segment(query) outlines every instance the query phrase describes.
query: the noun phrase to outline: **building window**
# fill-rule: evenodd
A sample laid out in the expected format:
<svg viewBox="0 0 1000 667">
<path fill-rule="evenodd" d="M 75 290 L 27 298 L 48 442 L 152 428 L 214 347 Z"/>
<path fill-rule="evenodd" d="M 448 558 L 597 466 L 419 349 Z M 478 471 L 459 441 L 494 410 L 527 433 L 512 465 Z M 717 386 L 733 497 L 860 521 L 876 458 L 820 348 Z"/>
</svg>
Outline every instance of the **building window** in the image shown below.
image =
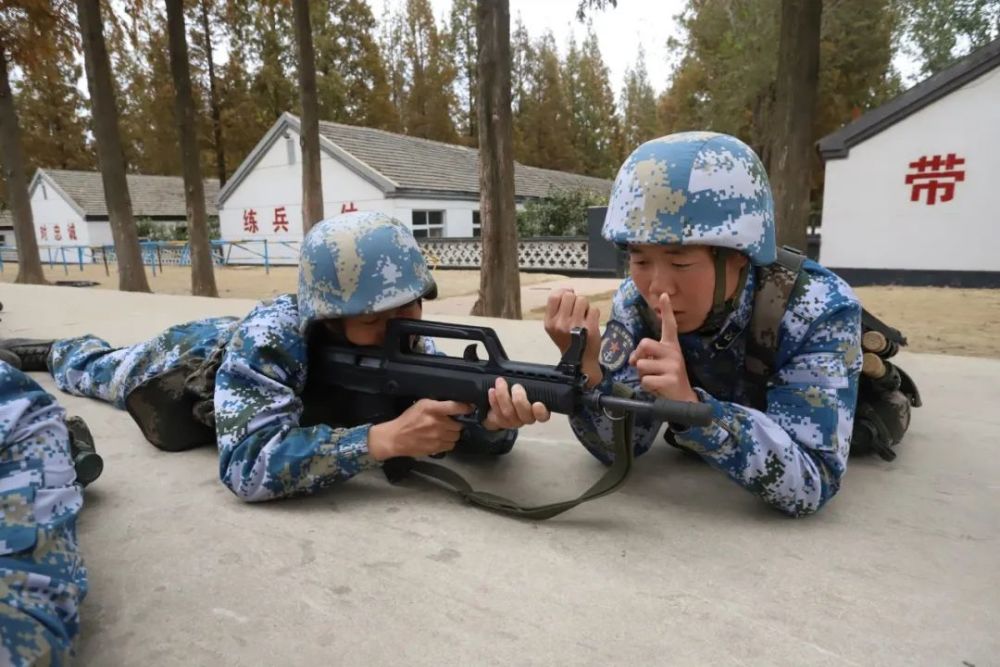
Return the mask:
<svg viewBox="0 0 1000 667">
<path fill-rule="evenodd" d="M 42 192 L 43 200 L 47 200 L 48 199 L 47 195 L 47 191 L 46 187 L 44 183 L 41 183 L 41 188 Z"/>
<path fill-rule="evenodd" d="M 2 234 L 0 234 L 0 246 L 5 246 L 6 244 L 6 236 Z"/>
<path fill-rule="evenodd" d="M 443 231 L 444 211 L 412 211 L 412 230 L 415 238 L 439 238 L 443 237 Z"/>
<path fill-rule="evenodd" d="M 295 142 L 293 138 L 289 133 L 284 135 L 288 162 L 289 166 L 295 164 L 296 160 Z"/>
<path fill-rule="evenodd" d="M 472 236 L 477 238 L 481 236 L 481 219 L 479 211 L 473 211 L 472 216 Z"/>
</svg>

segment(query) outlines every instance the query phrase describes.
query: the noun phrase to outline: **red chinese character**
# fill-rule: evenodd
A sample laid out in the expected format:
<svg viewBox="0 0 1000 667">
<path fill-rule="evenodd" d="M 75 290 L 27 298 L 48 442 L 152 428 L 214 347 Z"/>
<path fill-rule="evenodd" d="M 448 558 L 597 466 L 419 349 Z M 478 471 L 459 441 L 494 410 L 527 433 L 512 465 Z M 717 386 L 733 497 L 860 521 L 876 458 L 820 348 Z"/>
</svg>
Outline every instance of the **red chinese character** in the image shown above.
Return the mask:
<svg viewBox="0 0 1000 667">
<path fill-rule="evenodd" d="M 54 239 L 57 241 L 61 241 L 61 233 L 60 226 L 58 225 L 54 225 Z"/>
<path fill-rule="evenodd" d="M 355 206 L 353 202 L 350 202 L 346 204 L 342 204 L 341 213 L 355 212 L 358 210 Z"/>
<path fill-rule="evenodd" d="M 275 232 L 281 231 L 288 232 L 288 224 L 285 207 L 284 206 L 275 208 L 273 226 Z"/>
<path fill-rule="evenodd" d="M 244 232 L 251 233 L 258 233 L 258 226 L 256 218 L 256 213 L 254 209 L 249 209 L 244 211 L 243 216 L 243 226 Z"/>
<path fill-rule="evenodd" d="M 41 240 L 47 240 L 48 236 L 47 226 L 43 225 L 39 227 L 40 235 Z"/>
<path fill-rule="evenodd" d="M 70 240 L 77 240 L 76 230 L 75 223 L 70 223 L 68 226 L 68 235 Z"/>
<path fill-rule="evenodd" d="M 905 183 L 912 185 L 911 192 L 911 201 L 919 201 L 921 191 L 928 191 L 926 205 L 935 205 L 938 200 L 938 192 L 941 191 L 940 202 L 946 202 L 952 200 L 955 190 L 955 183 L 964 181 L 965 171 L 956 169 L 959 165 L 964 165 L 965 159 L 956 157 L 955 153 L 949 153 L 943 160 L 941 155 L 935 155 L 930 158 L 923 156 L 917 161 L 909 164 L 911 169 L 915 169 L 917 173 L 911 173 L 906 176 Z"/>
</svg>

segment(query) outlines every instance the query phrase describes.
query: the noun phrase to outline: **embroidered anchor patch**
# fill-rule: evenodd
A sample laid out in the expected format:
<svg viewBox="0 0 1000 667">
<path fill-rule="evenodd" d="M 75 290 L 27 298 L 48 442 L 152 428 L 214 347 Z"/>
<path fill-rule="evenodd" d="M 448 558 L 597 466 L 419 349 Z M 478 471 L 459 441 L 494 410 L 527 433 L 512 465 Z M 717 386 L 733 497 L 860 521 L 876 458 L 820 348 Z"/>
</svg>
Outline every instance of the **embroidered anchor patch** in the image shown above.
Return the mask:
<svg viewBox="0 0 1000 667">
<path fill-rule="evenodd" d="M 618 370 L 624 366 L 634 347 L 634 342 L 633 338 L 626 328 L 619 322 L 612 320 L 607 325 L 602 340 L 600 352 L 600 361 L 602 366 L 613 372 Z"/>
</svg>

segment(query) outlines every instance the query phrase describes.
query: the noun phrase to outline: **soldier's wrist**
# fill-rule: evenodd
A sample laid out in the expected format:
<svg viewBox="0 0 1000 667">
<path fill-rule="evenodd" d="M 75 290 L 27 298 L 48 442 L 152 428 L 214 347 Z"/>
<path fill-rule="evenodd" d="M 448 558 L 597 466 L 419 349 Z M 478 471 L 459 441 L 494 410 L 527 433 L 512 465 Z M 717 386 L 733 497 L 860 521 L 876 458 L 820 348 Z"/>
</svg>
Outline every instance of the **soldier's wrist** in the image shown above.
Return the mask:
<svg viewBox="0 0 1000 667">
<path fill-rule="evenodd" d="M 586 364 L 583 369 L 584 374 L 587 376 L 587 388 L 592 389 L 600 384 L 604 378 L 603 370 L 599 363 L 594 362 L 591 364 Z"/>
<path fill-rule="evenodd" d="M 367 444 L 369 455 L 376 461 L 380 462 L 395 456 L 393 449 L 394 436 L 391 422 L 384 422 L 370 427 L 368 434 L 368 439 Z"/>
</svg>

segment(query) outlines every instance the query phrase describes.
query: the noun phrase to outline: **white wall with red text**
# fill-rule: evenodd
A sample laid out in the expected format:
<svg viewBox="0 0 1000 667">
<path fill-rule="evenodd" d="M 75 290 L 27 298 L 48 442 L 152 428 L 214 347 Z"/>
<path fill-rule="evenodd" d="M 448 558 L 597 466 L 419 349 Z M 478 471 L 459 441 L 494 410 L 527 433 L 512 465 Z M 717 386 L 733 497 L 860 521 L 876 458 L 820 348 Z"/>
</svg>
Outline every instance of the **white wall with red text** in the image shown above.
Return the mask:
<svg viewBox="0 0 1000 667">
<path fill-rule="evenodd" d="M 40 247 L 90 246 L 98 244 L 92 241 L 89 227 L 80 213 L 61 193 L 47 176 L 43 175 L 35 184 L 30 194 L 30 201 L 33 217 L 36 239 Z"/>
<path fill-rule="evenodd" d="M 1000 271 L 1000 69 L 995 69 L 852 148 L 847 158 L 829 160 L 826 165 L 820 262 L 832 268 L 974 271 Z M 937 155 L 944 171 L 962 172 L 961 176 L 941 176 L 933 188 L 927 175 L 933 169 L 910 167 L 925 157 L 924 165 L 933 162 Z M 945 169 L 949 154 L 964 162 Z M 946 202 L 949 182 L 953 187 L 952 197 Z"/>
<path fill-rule="evenodd" d="M 268 260 L 280 264 L 296 263 L 302 234 L 301 201 L 301 154 L 298 143 L 298 134 L 287 128 L 284 136 L 280 136 L 221 205 L 219 213 L 221 239 L 235 243 L 225 249 L 230 262 L 263 263 L 264 243 L 267 239 Z M 443 220 L 442 237 L 473 237 L 473 213 L 479 209 L 479 201 L 433 199 L 387 198 L 379 188 L 324 152 L 321 156 L 321 167 L 325 216 L 329 217 L 349 210 L 381 211 L 411 226 L 414 211 L 441 211 Z"/>
</svg>

